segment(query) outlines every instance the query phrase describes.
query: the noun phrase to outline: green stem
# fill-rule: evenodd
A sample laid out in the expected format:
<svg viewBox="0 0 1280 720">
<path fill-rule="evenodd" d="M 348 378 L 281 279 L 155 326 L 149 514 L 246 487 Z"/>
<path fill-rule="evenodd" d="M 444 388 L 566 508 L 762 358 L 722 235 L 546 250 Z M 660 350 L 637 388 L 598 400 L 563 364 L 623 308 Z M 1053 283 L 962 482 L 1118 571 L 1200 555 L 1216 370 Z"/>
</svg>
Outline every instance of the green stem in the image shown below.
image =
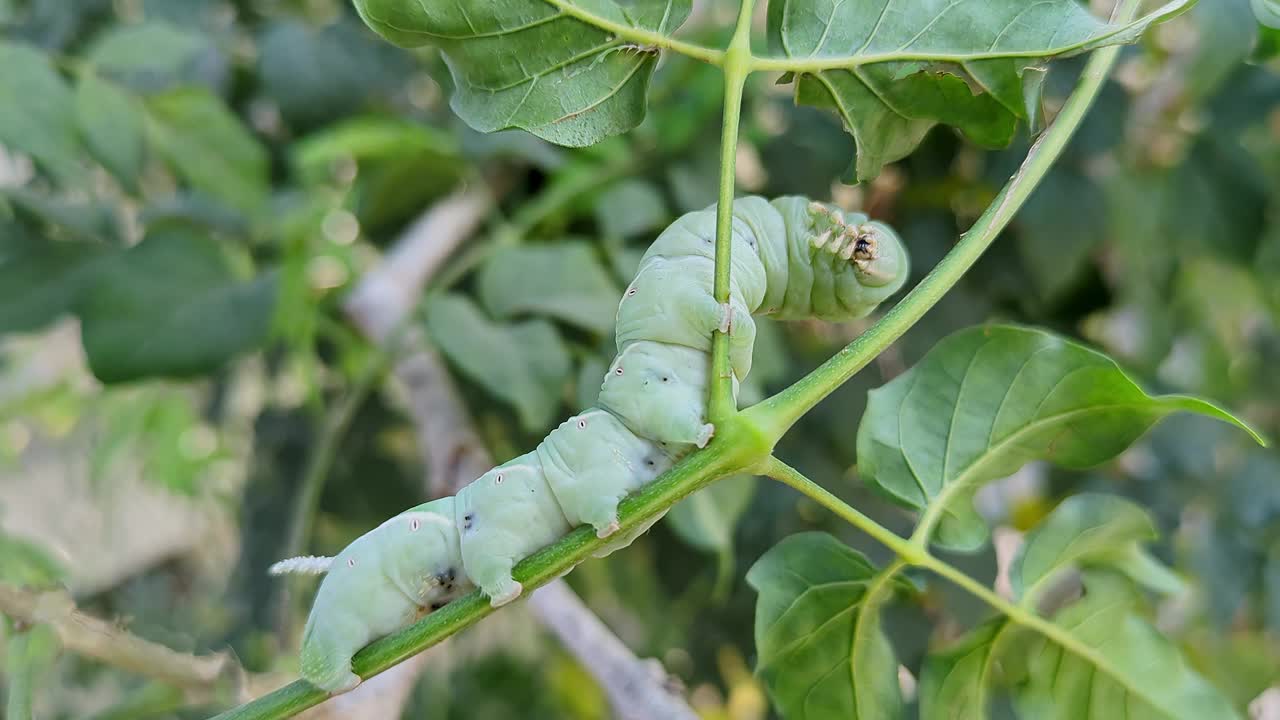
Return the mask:
<svg viewBox="0 0 1280 720">
<path fill-rule="evenodd" d="M 729 436 L 726 440 L 691 455 L 650 485 L 622 502 L 619 509 L 620 532 L 625 532 L 665 511 L 681 499 L 721 477 L 744 468 L 750 461 L 739 448 L 749 444 L 746 439 Z M 478 590 L 430 614 L 415 624 L 373 643 L 358 653 L 353 661 L 353 670 L 365 679 L 380 673 L 479 621 L 494 612 Z M 597 538 L 590 526 L 583 526 L 518 564 L 513 574 L 524 586 L 526 594 L 563 575 L 610 541 Z M 304 681 L 298 680 L 265 696 L 217 716 L 216 720 L 275 720 L 292 716 L 327 699 L 326 693 Z"/>
<path fill-rule="evenodd" d="M 770 456 L 759 471 L 768 476 L 790 486 L 819 503 L 842 519 L 861 530 L 893 551 L 903 560 L 912 564 L 921 564 L 926 552 L 913 545 L 906 539 L 892 532 L 864 514 L 860 512 L 776 457 Z"/>
<path fill-rule="evenodd" d="M 1120 51 L 1120 46 L 1110 46 L 1094 52 L 1072 94 L 1048 130 L 1036 141 L 1022 165 L 983 214 L 958 243 L 909 294 L 868 330 L 815 370 L 782 392 L 743 412 L 747 419 L 763 428 L 766 434 L 780 436 L 814 406 L 864 367 L 899 338 L 934 306 L 963 276 L 993 242 L 1036 188 L 1065 148 L 1101 89 Z M 1136 13 L 1138 0 L 1127 0 L 1117 11 L 1117 19 L 1128 20 Z"/>
<path fill-rule="evenodd" d="M 638 45 L 670 50 L 713 65 L 721 65 L 726 54 L 720 50 L 678 40 L 660 32 L 650 31 L 614 21 L 593 13 L 568 0 L 544 0 L 563 14 L 600 29 L 608 31 L 619 38 L 628 40 Z"/>
<path fill-rule="evenodd" d="M 8 671 L 7 676 L 6 717 L 12 720 L 32 720 L 35 690 L 41 679 L 52 667 L 57 654 L 58 646 L 56 635 L 50 627 L 41 624 L 18 628 L 11 623 L 6 666 Z"/>
<path fill-rule="evenodd" d="M 727 307 L 730 298 L 731 278 L 731 237 L 737 148 L 743 92 L 746 80 L 751 71 L 750 31 L 754 0 L 742 0 L 734 33 L 723 59 L 725 101 L 721 144 L 719 190 L 717 203 L 714 283 L 713 294 L 716 301 Z M 733 374 L 730 362 L 728 333 L 715 331 L 712 340 L 712 365 L 713 373 L 708 406 L 708 419 L 718 428 L 737 412 L 732 390 Z"/>
</svg>

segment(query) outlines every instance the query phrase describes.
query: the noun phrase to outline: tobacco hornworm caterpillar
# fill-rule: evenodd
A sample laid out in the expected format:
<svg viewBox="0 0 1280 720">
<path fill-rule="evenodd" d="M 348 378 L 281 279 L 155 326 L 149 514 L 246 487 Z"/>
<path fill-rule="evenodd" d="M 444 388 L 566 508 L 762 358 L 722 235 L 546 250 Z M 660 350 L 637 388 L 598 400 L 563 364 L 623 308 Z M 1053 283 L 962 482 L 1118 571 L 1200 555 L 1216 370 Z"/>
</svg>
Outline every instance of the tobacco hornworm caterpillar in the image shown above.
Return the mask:
<svg viewBox="0 0 1280 720">
<path fill-rule="evenodd" d="M 477 586 L 495 607 L 517 599 L 523 588 L 510 574 L 514 564 L 583 523 L 594 527 L 599 537 L 611 537 L 618 529 L 617 506 L 622 498 L 656 478 L 691 448 L 705 446 L 715 431 L 705 418 L 711 332 L 728 329 L 735 383 L 749 373 L 755 333 L 753 313 L 786 319 L 810 317 L 839 321 L 864 316 L 904 285 L 909 262 L 899 238 L 888 226 L 795 196 L 775 200 L 747 196 L 733 203 L 731 301 L 724 306 L 713 299 L 715 207 L 683 215 L 662 233 L 642 258 L 638 274 L 625 292 L 617 313 L 616 336 L 619 353 L 605 376 L 597 408 L 588 409 L 555 428 L 535 450 L 489 471 L 454 496 L 423 504 L 389 520 L 352 543 L 335 558 L 297 558 L 276 563 L 271 572 L 326 572 L 304 631 L 301 670 L 303 678 L 330 692 L 344 692 L 361 682 L 349 667 L 352 655 L 364 645 Z M 647 526 L 615 539 L 598 554 L 603 555 L 630 544 Z"/>
</svg>

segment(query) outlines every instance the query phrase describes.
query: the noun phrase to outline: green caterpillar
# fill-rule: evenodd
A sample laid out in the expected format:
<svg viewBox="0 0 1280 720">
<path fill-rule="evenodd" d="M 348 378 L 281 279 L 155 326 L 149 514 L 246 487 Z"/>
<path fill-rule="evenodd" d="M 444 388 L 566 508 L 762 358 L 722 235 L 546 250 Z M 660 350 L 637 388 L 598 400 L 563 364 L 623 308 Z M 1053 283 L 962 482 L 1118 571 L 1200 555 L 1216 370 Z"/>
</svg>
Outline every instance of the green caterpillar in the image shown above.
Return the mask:
<svg viewBox="0 0 1280 720">
<path fill-rule="evenodd" d="M 334 558 L 303 557 L 277 562 L 271 572 L 326 572 L 304 632 L 301 668 L 303 678 L 332 693 L 349 691 L 361 681 L 351 670 L 350 659 L 359 648 L 478 586 L 495 607 L 513 601 L 523 589 L 510 575 L 514 564 L 582 524 L 590 524 L 601 538 L 615 535 L 619 500 L 655 479 L 691 448 L 705 446 L 715 433 L 705 416 L 712 331 L 728 331 L 735 382 L 749 373 L 755 332 L 753 313 L 786 319 L 812 317 L 836 321 L 862 317 L 902 287 L 908 274 L 908 258 L 896 233 L 882 224 L 795 196 L 773 200 L 751 197 L 736 200 L 733 208 L 731 298 L 725 306 L 713 300 L 715 207 L 686 214 L 667 228 L 647 251 L 618 308 L 616 330 L 619 353 L 604 378 L 598 408 L 589 409 L 560 424 L 535 450 L 487 472 L 456 495 L 412 508 L 359 538 Z M 630 544 L 647 526 L 614 539 L 600 556 Z"/>
</svg>

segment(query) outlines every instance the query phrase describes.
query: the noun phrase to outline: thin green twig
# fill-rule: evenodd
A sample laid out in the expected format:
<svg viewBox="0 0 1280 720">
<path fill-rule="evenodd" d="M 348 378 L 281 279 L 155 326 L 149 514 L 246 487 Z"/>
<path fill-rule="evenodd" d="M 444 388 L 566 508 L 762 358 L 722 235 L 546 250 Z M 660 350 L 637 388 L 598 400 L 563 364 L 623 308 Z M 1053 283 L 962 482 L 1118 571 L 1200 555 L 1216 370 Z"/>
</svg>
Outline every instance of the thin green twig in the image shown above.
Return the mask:
<svg viewBox="0 0 1280 720">
<path fill-rule="evenodd" d="M 732 39 L 723 60 L 725 99 L 722 133 L 715 247 L 714 298 L 723 306 L 728 307 L 730 291 L 732 213 L 735 190 L 736 159 L 743 91 L 750 69 L 751 52 L 750 33 L 754 0 L 743 0 Z M 712 339 L 712 381 L 709 394 L 708 415 L 711 422 L 718 427 L 737 412 L 733 394 L 733 370 L 730 362 L 729 335 L 716 330 Z"/>
</svg>

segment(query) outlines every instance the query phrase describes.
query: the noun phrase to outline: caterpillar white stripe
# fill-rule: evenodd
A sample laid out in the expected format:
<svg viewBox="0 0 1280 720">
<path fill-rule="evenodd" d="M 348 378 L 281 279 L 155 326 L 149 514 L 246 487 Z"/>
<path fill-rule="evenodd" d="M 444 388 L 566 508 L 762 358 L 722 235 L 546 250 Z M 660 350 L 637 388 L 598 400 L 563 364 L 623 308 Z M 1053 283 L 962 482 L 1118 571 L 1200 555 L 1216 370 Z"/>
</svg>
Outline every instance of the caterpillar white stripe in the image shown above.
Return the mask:
<svg viewBox="0 0 1280 720">
<path fill-rule="evenodd" d="M 715 433 L 705 416 L 712 331 L 730 326 L 731 364 L 737 381 L 749 373 L 755 334 L 753 314 L 838 321 L 862 317 L 903 286 L 908 273 L 908 257 L 897 235 L 883 224 L 796 196 L 773 200 L 749 197 L 736 200 L 733 208 L 731 298 L 726 307 L 713 299 L 715 207 L 684 215 L 667 228 L 647 251 L 619 306 L 615 330 L 619 353 L 604 378 L 599 405 L 564 421 L 534 450 L 488 472 L 453 496 L 427 503 L 394 517 L 355 541 L 334 558 L 299 557 L 274 564 L 272 572 L 326 572 L 304 631 L 301 668 L 303 678 L 332 693 L 348 691 L 361 681 L 349 665 L 354 652 L 478 585 L 495 607 L 517 599 L 523 588 L 511 575 L 514 564 L 583 523 L 593 526 L 600 537 L 612 537 L 618 528 L 617 505 L 625 496 L 652 481 L 692 448 L 704 446 Z M 602 554 L 624 547 L 647 529 L 648 525 L 611 541 Z"/>
</svg>

